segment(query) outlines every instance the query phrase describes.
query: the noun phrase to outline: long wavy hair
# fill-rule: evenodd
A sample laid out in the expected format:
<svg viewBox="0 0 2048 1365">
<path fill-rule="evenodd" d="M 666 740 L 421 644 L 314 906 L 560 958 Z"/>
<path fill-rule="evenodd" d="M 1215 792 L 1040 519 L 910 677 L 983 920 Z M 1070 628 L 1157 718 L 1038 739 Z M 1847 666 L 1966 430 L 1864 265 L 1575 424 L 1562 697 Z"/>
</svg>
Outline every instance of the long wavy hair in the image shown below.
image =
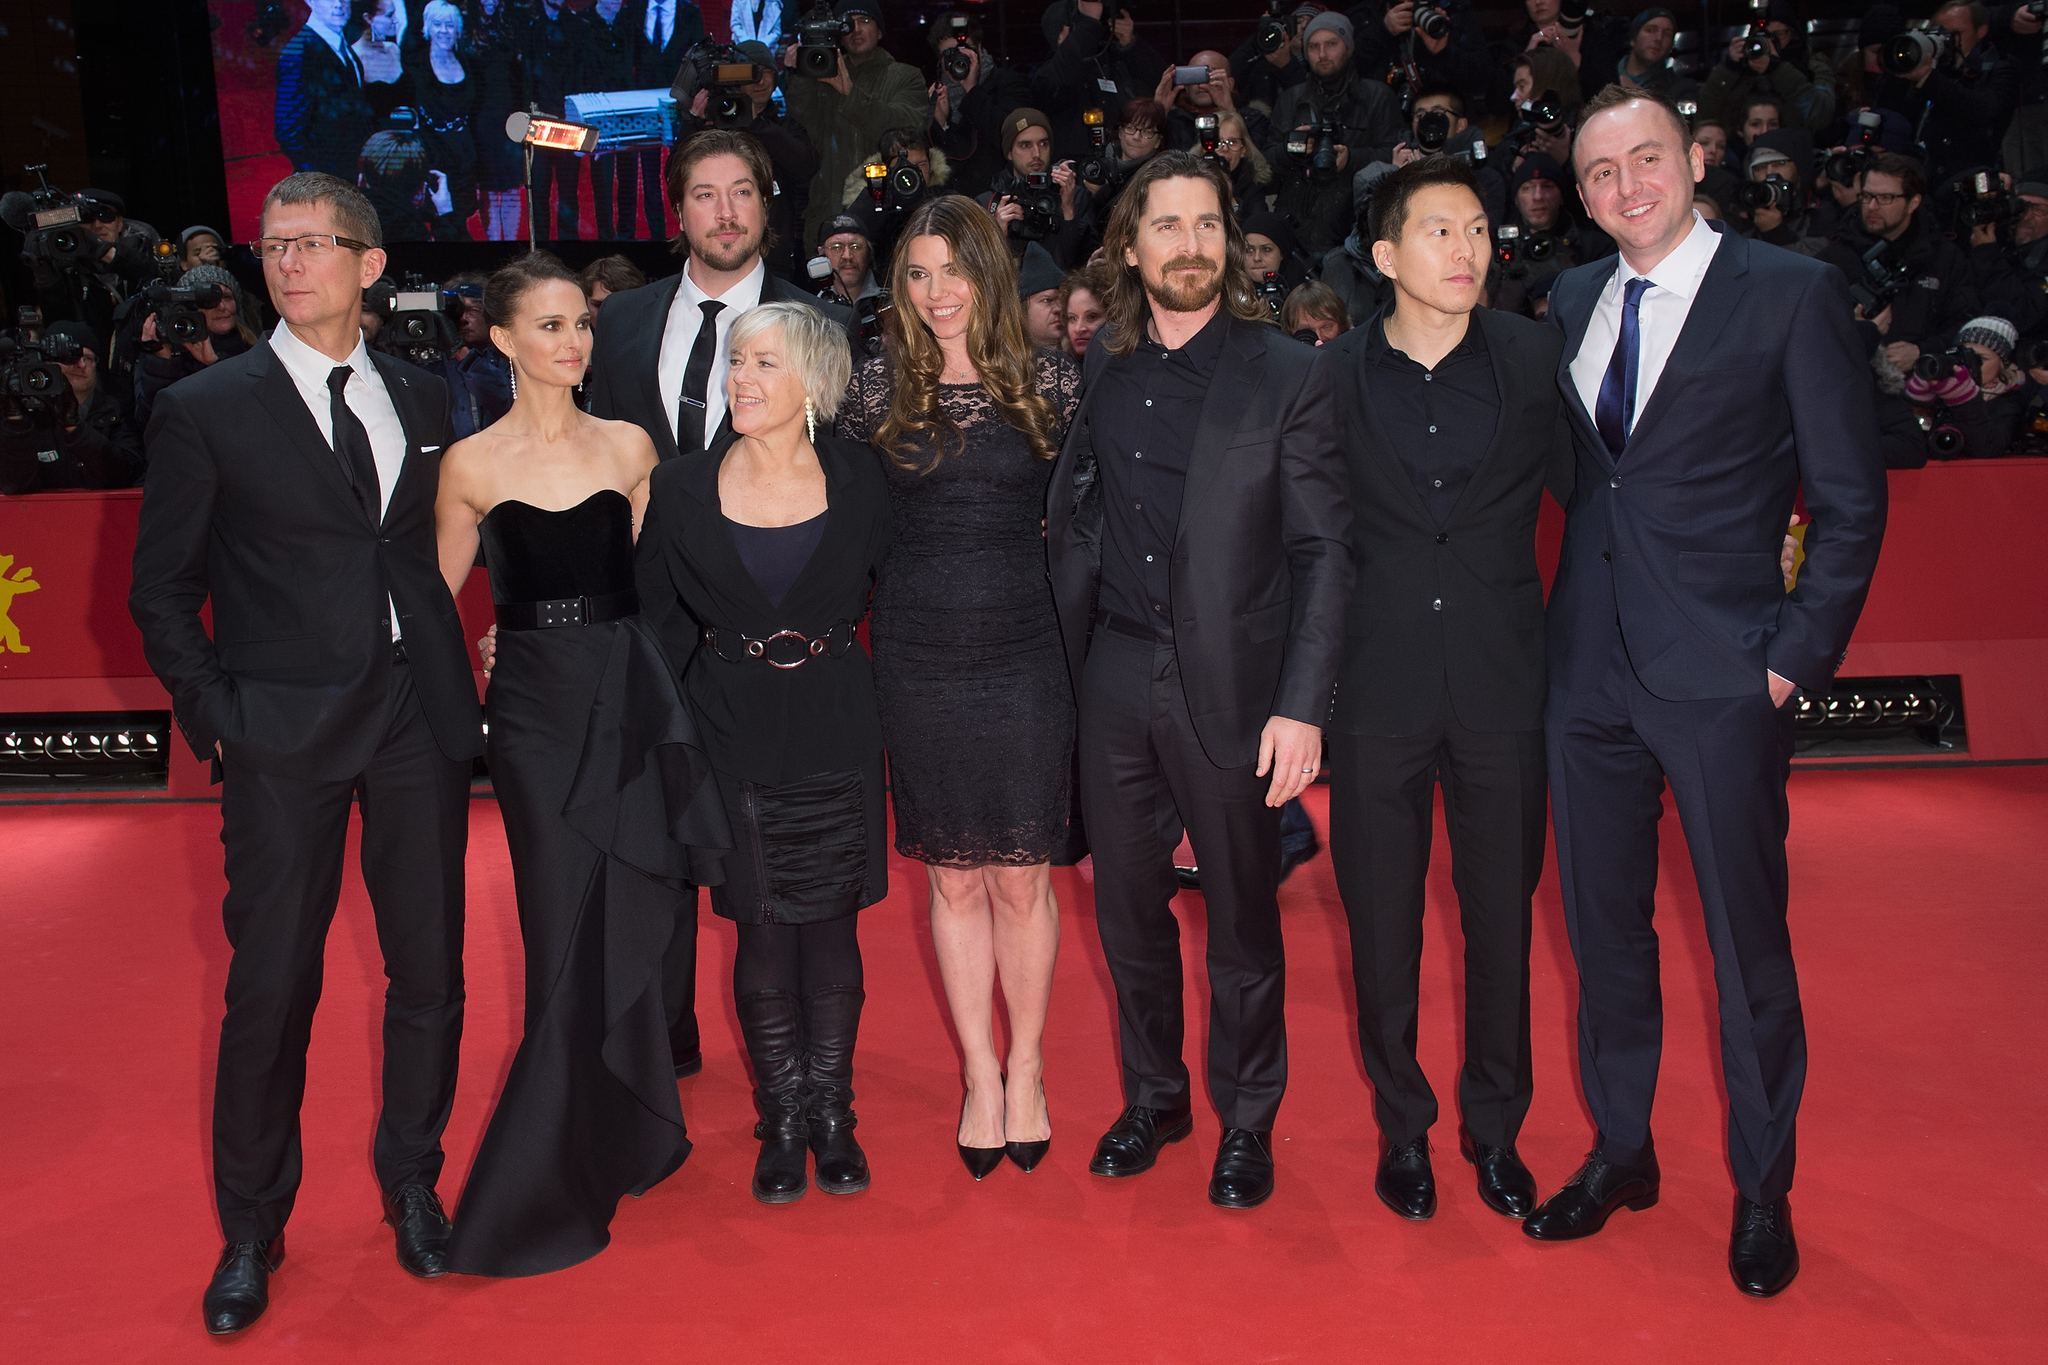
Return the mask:
<svg viewBox="0 0 2048 1365">
<path fill-rule="evenodd" d="M 950 453 L 965 450 L 965 436 L 940 405 L 938 392 L 944 360 L 938 340 L 908 300 L 909 244 L 922 235 L 945 240 L 956 268 L 969 285 L 972 304 L 967 340 L 968 352 L 983 386 L 1009 424 L 1024 436 L 1036 459 L 1056 459 L 1056 411 L 1036 390 L 1036 365 L 1018 293 L 1015 263 L 991 215 L 969 197 L 946 194 L 918 205 L 902 228 L 892 258 L 890 291 L 897 304 L 887 311 L 886 340 L 894 386 L 889 411 L 875 433 L 874 444 L 899 466 L 928 473 Z M 917 464 L 908 448 L 915 437 L 929 439 L 933 453 L 928 463 Z"/>
<path fill-rule="evenodd" d="M 1168 151 L 1151 158 L 1136 172 L 1117 199 L 1104 234 L 1102 259 L 1112 271 L 1108 294 L 1101 298 L 1105 314 L 1103 341 L 1112 354 L 1123 357 L 1135 351 L 1149 315 L 1149 299 L 1139 265 L 1126 264 L 1126 253 L 1133 250 L 1152 187 L 1163 179 L 1182 178 L 1205 180 L 1215 191 L 1225 224 L 1226 248 L 1222 272 L 1221 306 L 1240 319 L 1255 322 L 1270 321 L 1268 310 L 1259 302 L 1245 259 L 1245 237 L 1234 210 L 1231 182 L 1221 165 L 1185 151 Z"/>
</svg>

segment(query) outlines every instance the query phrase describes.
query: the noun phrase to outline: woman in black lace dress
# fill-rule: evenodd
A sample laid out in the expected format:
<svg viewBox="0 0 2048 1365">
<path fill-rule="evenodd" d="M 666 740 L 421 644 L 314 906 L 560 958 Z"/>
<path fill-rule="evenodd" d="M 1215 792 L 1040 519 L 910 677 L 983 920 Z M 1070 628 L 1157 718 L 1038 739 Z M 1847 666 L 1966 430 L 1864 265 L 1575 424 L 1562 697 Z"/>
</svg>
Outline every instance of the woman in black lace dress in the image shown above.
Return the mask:
<svg viewBox="0 0 2048 1365">
<path fill-rule="evenodd" d="M 1046 575 L 1041 523 L 1049 471 L 1079 398 L 1079 370 L 1068 357 L 1032 351 L 1025 332 L 1012 257 L 988 213 L 964 196 L 943 196 L 918 207 L 902 230 L 892 275 L 887 353 L 857 367 L 837 430 L 874 445 L 889 479 L 897 534 L 880 575 L 870 623 L 899 852 L 929 865 L 933 939 L 964 1059 L 966 1093 L 958 1139 L 963 1160 L 979 1180 L 1007 1154 L 1027 1172 L 1042 1157 L 1051 1135 L 1042 1082 L 1041 1042 L 1058 939 L 1058 907 L 1050 884 L 1049 860 L 1065 836 L 1075 708 Z M 992 995 L 1000 978 L 1011 1033 L 1005 1057 L 996 1052 Z"/>
</svg>

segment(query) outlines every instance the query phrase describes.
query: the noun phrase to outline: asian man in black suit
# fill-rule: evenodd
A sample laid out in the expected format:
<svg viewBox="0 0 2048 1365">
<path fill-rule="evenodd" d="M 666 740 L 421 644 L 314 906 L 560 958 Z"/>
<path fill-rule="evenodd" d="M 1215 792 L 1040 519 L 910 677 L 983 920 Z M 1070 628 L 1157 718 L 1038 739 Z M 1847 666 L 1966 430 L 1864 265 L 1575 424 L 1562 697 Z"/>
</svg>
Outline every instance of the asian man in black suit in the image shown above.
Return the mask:
<svg viewBox="0 0 2048 1365">
<path fill-rule="evenodd" d="M 1549 312 L 1565 343 L 1557 373 L 1577 451 L 1577 473 L 1549 615 L 1548 763 L 1565 918 L 1580 976 L 1579 1055 L 1582 1084 L 1599 1136 L 1582 1169 L 1523 1224 L 1528 1236 L 1551 1242 L 1595 1234 L 1616 1209 L 1654 1205 L 1662 1182 L 1649 1124 L 1663 1034 L 1654 907 L 1662 787 L 1669 781 L 1691 853 L 1719 994 L 1730 1164 L 1738 1187 L 1728 1266 L 1741 1292 L 1766 1297 L 1788 1286 L 1799 1266 L 1788 1201 L 1807 1051 L 1788 924 L 1787 797 L 1795 691 L 1828 692 L 1858 618 L 1879 553 L 1888 502 L 1869 365 L 1854 332 L 1846 282 L 1833 267 L 1711 226 L 1691 208 L 1704 159 L 1665 96 L 1616 84 L 1585 105 L 1572 154 L 1583 201 L 1621 255 L 1561 274 Z M 1805 563 L 1790 593 L 1779 576 L 1783 528 L 1799 493 L 1810 515 Z"/>
<path fill-rule="evenodd" d="M 278 54 L 274 133 L 279 149 L 289 157 L 296 171 L 323 171 L 353 184 L 358 178 L 358 157 L 376 122 L 365 92 L 364 71 L 350 44 L 351 0 L 309 0 L 309 17 Z"/>
<path fill-rule="evenodd" d="M 601 418 L 633 421 L 649 433 L 661 461 L 698 454 L 717 438 L 729 423 L 725 402 L 726 345 L 734 320 L 759 303 L 783 301 L 814 305 L 845 326 L 851 311 L 821 302 L 770 273 L 762 256 L 768 245 L 768 209 L 776 185 L 767 153 L 756 140 L 735 131 L 708 129 L 675 148 L 667 164 L 666 192 L 682 226 L 673 246 L 686 257 L 683 273 L 607 297 L 595 343 L 590 391 L 592 412 Z M 690 1076 L 702 1068 L 701 1038 L 695 1016 L 696 908 L 692 899 L 686 924 L 672 937 L 665 971 L 676 1074 Z M 672 662 L 680 669 L 688 659 L 687 639 Z"/>
<path fill-rule="evenodd" d="M 214 1093 L 213 1175 L 225 1246 L 202 1305 L 208 1332 L 238 1332 L 263 1313 L 302 1173 L 299 1115 L 325 942 L 340 891 L 351 804 L 362 806 L 361 872 L 373 908 L 386 976 L 380 1116 L 372 1156 L 403 1268 L 422 1278 L 443 1274 L 449 1225 L 435 1192 L 455 1089 L 464 1004 L 462 965 L 464 868 L 472 762 L 483 750 L 480 707 L 454 601 L 437 568 L 433 515 L 440 454 L 453 439 L 447 386 L 431 373 L 366 349 L 360 327 L 361 294 L 385 269 L 375 211 L 353 186 L 321 173 L 295 173 L 272 188 L 263 206 L 260 257 L 280 325 L 268 339 L 165 390 L 155 406 L 130 601 L 150 665 L 171 695 L 176 722 L 197 755 L 217 761 L 228 889 L 221 909 L 231 955 Z"/>
<path fill-rule="evenodd" d="M 1568 495 L 1573 459 L 1554 376 L 1562 340 L 1543 324 L 1477 306 L 1491 256 L 1488 216 L 1469 164 L 1441 154 L 1410 163 L 1375 186 L 1370 220 L 1375 265 L 1394 284 L 1394 305 L 1328 345 L 1349 459 L 1357 572 L 1327 745 L 1331 771 L 1330 844 L 1350 927 L 1360 1040 L 1383 1144 L 1374 1188 L 1391 1210 L 1414 1221 L 1432 1217 L 1437 1201 L 1428 1134 L 1438 1115 L 1436 1098 L 1416 1059 L 1419 974 L 1435 788 L 1441 783 L 1464 939 L 1465 1055 L 1458 1088 L 1461 1150 L 1477 1169 L 1481 1199 L 1503 1216 L 1524 1217 L 1535 1207 L 1536 1185 L 1515 1147 L 1532 1095 L 1529 979 L 1532 903 L 1546 844 L 1543 599 L 1533 540 L 1546 477 L 1561 500 Z"/>
</svg>

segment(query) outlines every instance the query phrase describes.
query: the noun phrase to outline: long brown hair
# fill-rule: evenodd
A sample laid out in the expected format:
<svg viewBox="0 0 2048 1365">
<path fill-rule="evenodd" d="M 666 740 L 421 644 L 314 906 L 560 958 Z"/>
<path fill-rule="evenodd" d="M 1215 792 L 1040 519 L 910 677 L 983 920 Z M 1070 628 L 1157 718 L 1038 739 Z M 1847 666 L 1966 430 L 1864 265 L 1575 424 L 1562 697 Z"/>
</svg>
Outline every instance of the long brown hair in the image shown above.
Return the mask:
<svg viewBox="0 0 2048 1365">
<path fill-rule="evenodd" d="M 898 304 L 887 312 L 887 348 L 894 377 L 889 412 L 875 433 L 874 444 L 902 468 L 917 468 L 905 449 L 914 433 L 928 435 L 935 453 L 922 470 L 928 474 L 945 457 L 948 438 L 956 454 L 965 447 L 965 437 L 937 400 L 944 359 L 936 337 L 910 304 L 907 289 L 910 243 L 919 236 L 936 236 L 946 242 L 957 270 L 970 286 L 972 305 L 967 341 L 969 356 L 980 376 L 981 384 L 1009 424 L 1024 436 L 1036 459 L 1056 459 L 1056 411 L 1036 390 L 1036 364 L 1018 295 L 1015 263 L 990 214 L 970 198 L 945 194 L 916 207 L 900 232 L 891 270 L 890 289 Z"/>
<path fill-rule="evenodd" d="M 1137 348 L 1149 314 L 1149 302 L 1140 267 L 1125 263 L 1126 252 L 1133 250 L 1152 186 L 1168 178 L 1204 179 L 1215 190 L 1225 223 L 1226 247 L 1222 280 L 1222 306 L 1234 316 L 1250 322 L 1269 322 L 1269 312 L 1258 299 L 1245 260 L 1245 238 L 1233 207 L 1233 194 L 1228 175 L 1219 164 L 1185 151 L 1167 151 L 1152 157 L 1136 172 L 1116 200 L 1104 233 L 1103 260 L 1112 272 L 1107 296 L 1101 297 L 1106 317 L 1104 343 L 1113 355 L 1128 356 Z"/>
</svg>

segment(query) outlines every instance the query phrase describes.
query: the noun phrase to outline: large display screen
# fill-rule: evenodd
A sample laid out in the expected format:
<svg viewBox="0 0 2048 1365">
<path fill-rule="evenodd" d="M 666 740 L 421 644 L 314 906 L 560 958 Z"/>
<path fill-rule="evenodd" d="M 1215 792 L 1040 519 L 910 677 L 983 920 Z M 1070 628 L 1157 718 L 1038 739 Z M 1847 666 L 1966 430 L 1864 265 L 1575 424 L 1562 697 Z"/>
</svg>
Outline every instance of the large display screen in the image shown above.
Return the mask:
<svg viewBox="0 0 2048 1365">
<path fill-rule="evenodd" d="M 271 184 L 296 170 L 325 170 L 360 185 L 377 208 L 387 242 L 524 239 L 530 206 L 538 205 L 538 239 L 664 239 L 675 231 L 660 189 L 666 146 L 673 138 L 675 99 L 670 92 L 685 53 L 706 36 L 707 17 L 685 0 L 484 0 L 210 0 L 220 120 L 234 236 L 247 241 L 259 233 L 260 205 Z M 515 144 L 506 131 L 509 115 L 534 108 L 555 119 L 567 115 L 599 129 L 596 151 L 581 153 Z M 730 9 L 715 3 L 708 19 L 717 41 L 727 36 Z"/>
</svg>

